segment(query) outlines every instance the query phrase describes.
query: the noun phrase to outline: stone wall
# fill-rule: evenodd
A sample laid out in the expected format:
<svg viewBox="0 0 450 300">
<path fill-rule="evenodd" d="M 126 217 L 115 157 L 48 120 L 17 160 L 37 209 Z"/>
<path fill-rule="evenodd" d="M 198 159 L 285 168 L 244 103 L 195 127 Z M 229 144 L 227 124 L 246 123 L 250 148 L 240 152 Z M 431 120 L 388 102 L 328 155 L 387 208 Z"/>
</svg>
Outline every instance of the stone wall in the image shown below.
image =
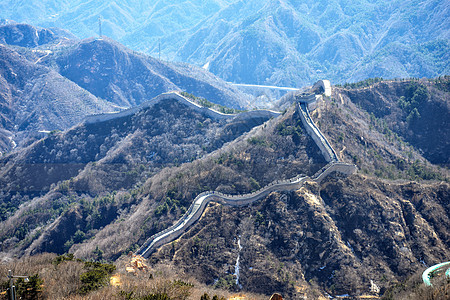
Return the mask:
<svg viewBox="0 0 450 300">
<path fill-rule="evenodd" d="M 316 126 L 310 116 L 307 104 L 303 103 L 299 103 L 297 108 L 301 118 L 301 120 L 307 132 L 312 138 L 316 143 L 327 162 L 338 161 L 338 157 L 328 141 L 325 137 Z"/>
<path fill-rule="evenodd" d="M 229 119 L 237 117 L 245 119 L 260 118 L 269 118 L 278 116 L 282 113 L 269 110 L 257 110 L 244 112 L 237 114 L 225 114 L 212 109 L 201 106 L 187 98 L 176 92 L 169 92 L 160 95 L 149 101 L 147 101 L 138 106 L 122 111 L 114 113 L 106 113 L 93 115 L 85 117 L 84 123 L 89 124 L 111 120 L 113 119 L 132 115 L 143 109 L 149 108 L 162 101 L 174 99 L 194 110 L 207 116 L 213 119 Z"/>
</svg>

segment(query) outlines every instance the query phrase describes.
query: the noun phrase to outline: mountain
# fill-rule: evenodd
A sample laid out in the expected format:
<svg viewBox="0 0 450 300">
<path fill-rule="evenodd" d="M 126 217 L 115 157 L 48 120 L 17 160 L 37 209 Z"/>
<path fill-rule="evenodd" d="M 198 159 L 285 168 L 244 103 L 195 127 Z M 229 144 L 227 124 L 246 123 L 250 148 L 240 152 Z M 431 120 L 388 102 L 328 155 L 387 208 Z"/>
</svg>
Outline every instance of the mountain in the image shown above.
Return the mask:
<svg viewBox="0 0 450 300">
<path fill-rule="evenodd" d="M 322 291 L 334 296 L 348 294 L 354 297 L 371 294 L 375 296 L 382 294 L 389 284 L 424 269 L 423 263 L 430 264 L 443 261 L 448 254 L 448 235 L 445 228 L 449 223 L 447 212 L 448 184 L 419 185 L 412 183 L 388 183 L 359 175 L 346 179 L 328 179 L 319 186 L 312 183 L 293 193 L 273 193 L 261 202 L 242 209 L 219 206 L 212 206 L 201 220 L 179 240 L 165 246 L 151 258 L 152 263 L 169 264 L 208 284 L 239 291 L 240 287 L 236 282 L 235 270 L 239 256 L 239 283 L 244 291 L 256 292 L 269 295 L 274 291 L 281 291 L 284 296 L 295 300 L 305 296 L 312 296 L 315 284 L 319 285 Z"/>
<path fill-rule="evenodd" d="M 50 30 L 42 28 L 37 28 L 33 26 L 26 24 L 7 24 L 0 27 L 0 35 L 1 39 L 0 42 L 4 44 L 25 47 L 30 47 L 30 48 L 53 42 L 57 39 L 54 33 Z"/>
<path fill-rule="evenodd" d="M 319 297 L 313 291 L 316 282 L 320 285 L 322 291 L 334 296 L 348 294 L 354 297 L 362 295 L 382 295 L 389 285 L 424 270 L 424 266 L 444 261 L 448 253 L 448 202 L 448 169 L 433 166 L 415 148 L 404 141 L 400 131 L 397 136 L 390 128 L 389 114 L 370 117 L 369 109 L 374 106 L 395 112 L 395 108 L 382 105 L 379 101 L 387 101 L 394 95 L 387 91 L 396 90 L 398 100 L 415 84 L 426 87 L 433 99 L 428 99 L 427 104 L 439 110 L 442 101 L 448 104 L 448 94 L 434 88 L 445 88 L 448 80 L 441 82 L 385 82 L 352 89 L 354 98 L 346 95 L 350 90 L 334 89 L 332 98 L 321 103 L 312 115 L 319 127 L 325 134 L 342 161 L 356 163 L 359 173 L 347 178 L 330 176 L 319 184 L 312 182 L 292 193 L 273 193 L 261 201 L 242 209 L 213 204 L 199 222 L 177 240 L 164 246 L 150 257 L 152 263 L 170 264 L 209 284 L 234 290 L 241 289 L 236 281 L 235 268 L 239 266 L 239 283 L 244 290 L 268 294 L 274 291 L 283 291 L 288 298 Z M 440 130 L 439 120 L 445 122 L 448 111 L 443 118 L 433 110 L 422 116 L 424 123 L 428 119 L 439 119 L 434 130 Z M 243 155 L 233 154 L 233 158 L 225 163 L 237 167 L 239 163 L 232 160 Z M 367 97 L 367 93 L 377 94 L 377 102 Z M 442 146 L 446 146 L 448 140 L 442 139 Z M 406 116 L 398 115 L 397 123 Z M 435 137 L 427 136 L 434 141 Z"/>
<path fill-rule="evenodd" d="M 252 292 L 269 295 L 278 290 L 287 298 L 313 297 L 348 294 L 354 297 L 365 295 L 380 296 L 390 285 L 445 259 L 449 254 L 449 173 L 444 161 L 431 162 L 424 157 L 443 159 L 432 148 L 446 147 L 446 139 L 432 147 L 423 147 L 427 138 L 436 139 L 427 132 L 435 131 L 445 137 L 448 130 L 439 128 L 449 113 L 439 113 L 448 102 L 448 77 L 434 80 L 365 82 L 352 86 L 334 88 L 331 97 L 323 97 L 311 115 L 341 161 L 358 165 L 359 173 L 349 176 L 332 173 L 321 181 L 308 180 L 297 190 L 271 193 L 253 204 L 238 208 L 211 203 L 201 217 L 177 240 L 161 247 L 149 257 L 152 266 L 165 265 L 178 274 L 185 274 L 205 284 L 234 291 Z M 197 195 L 206 190 L 235 195 L 254 192 L 274 182 L 300 176 L 312 176 L 328 164 L 305 126 L 293 95 L 286 111 L 273 119 L 252 111 L 226 119 L 190 104 L 179 95 L 169 94 L 152 103 L 114 115 L 108 114 L 90 117 L 84 123 L 64 132 L 53 134 L 25 148 L 0 158 L 2 221 L 0 236 L 2 256 L 37 254 L 41 252 L 72 253 L 77 257 L 89 259 L 127 260 L 126 254 L 137 249 L 149 237 L 169 227 L 185 213 Z M 404 121 L 415 108 L 420 111 L 420 119 L 413 113 L 410 122 L 420 121 L 425 131 L 420 138 L 406 143 L 410 123 Z M 420 100 L 424 88 L 430 94 L 426 100 Z"/>
<path fill-rule="evenodd" d="M 434 164 L 449 167 L 450 150 L 449 145 L 450 133 L 446 126 L 448 117 L 450 113 L 450 104 L 446 99 L 450 90 L 448 78 L 440 78 L 433 81 L 416 81 L 412 80 L 398 81 L 382 81 L 369 86 L 357 88 L 353 85 L 346 85 L 341 89 L 337 89 L 344 99 L 351 99 L 353 103 L 359 105 L 367 111 L 373 124 L 377 122 L 382 126 L 385 134 L 400 137 L 420 151 L 425 158 Z"/>
<path fill-rule="evenodd" d="M 166 168 L 194 160 L 220 148 L 223 144 L 232 140 L 245 132 L 267 120 L 269 116 L 258 114 L 248 118 L 216 119 L 209 116 L 199 109 L 200 113 L 186 105 L 187 101 L 180 102 L 180 96 L 170 96 L 138 109 L 134 108 L 116 115 L 106 114 L 90 118 L 105 118 L 99 121 L 87 121 L 65 132 L 53 133 L 27 147 L 0 158 L 1 171 L 1 219 L 15 224 L 22 229 L 12 230 L 3 227 L 1 233 L 3 241 L 17 238 L 21 239 L 34 230 L 52 229 L 45 224 L 50 220 L 56 224 L 62 221 L 59 213 L 73 205 L 89 198 L 93 203 L 100 199 L 110 198 L 108 191 L 132 191 L 142 180 L 159 173 Z M 57 241 L 47 237 L 37 245 L 33 245 L 34 251 L 50 251 L 62 253 L 70 248 L 64 245 L 70 241 L 72 235 L 77 229 L 86 230 L 78 226 L 69 236 L 63 234 Z M 110 212 L 112 219 L 100 217 L 95 222 L 101 222 L 104 226 L 115 219 L 120 208 L 116 207 Z M 38 210 L 28 218 L 28 213 L 23 214 L 19 206 L 28 202 L 26 210 Z M 4 242 L 2 247 L 4 251 L 9 248 L 10 242 Z M 126 199 L 135 202 L 135 195 L 130 199 L 127 195 Z M 64 222 L 65 232 L 70 229 Z"/>
<path fill-rule="evenodd" d="M 322 77 L 330 78 L 334 82 L 351 82 L 373 77 L 432 77 L 447 74 L 449 70 L 448 59 L 449 36 L 448 17 L 449 6 L 439 1 L 404 2 L 398 1 L 387 6 L 383 1 L 365 1 L 357 4 L 346 1 L 302 1 L 273 0 L 264 2 L 250 1 L 238 1 L 208 18 L 192 30 L 192 36 L 177 53 L 181 60 L 199 64 L 209 63 L 209 70 L 226 80 L 247 83 L 272 84 L 286 86 L 301 86 L 309 84 Z"/>
<path fill-rule="evenodd" d="M 40 138 L 43 132 L 67 129 L 81 121 L 86 116 L 91 114 L 114 111 L 138 105 L 168 91 L 179 90 L 194 93 L 217 103 L 238 108 L 246 107 L 250 96 L 235 89 L 205 70 L 184 64 L 164 62 L 145 55 L 134 52 L 114 41 L 106 38 L 100 40 L 96 39 L 78 40 L 65 31 L 56 28 L 48 29 L 40 28 L 25 24 L 8 24 L 0 26 L 0 39 L 4 44 L 0 45 L 0 79 L 2 83 L 0 90 L 0 117 L 2 130 L 0 134 L 0 152 L 7 152 L 18 146 L 31 143 L 27 138 Z"/>
<path fill-rule="evenodd" d="M 98 16 L 102 18 L 102 32 L 130 48 L 163 58 L 208 67 L 211 72 L 227 81 L 242 83 L 300 87 L 311 84 L 321 78 L 327 78 L 336 83 L 354 82 L 372 77 L 396 78 L 423 77 L 431 78 L 449 74 L 449 7 L 446 2 L 435 0 L 395 1 L 388 4 L 381 0 L 352 2 L 346 0 L 320 1 L 269 0 L 263 1 L 222 0 L 158 1 L 150 3 L 139 0 L 105 1 L 29 1 L 26 5 L 9 0 L 0 1 L 0 17 L 47 27 L 58 27 L 70 30 L 81 38 L 96 36 L 98 32 Z"/>
<path fill-rule="evenodd" d="M 11 141 L 6 141 L 0 149 L 2 152 L 12 150 L 17 144 L 21 144 L 28 135 L 35 136 L 41 131 L 64 130 L 81 121 L 86 115 L 117 110 L 111 104 L 90 94 L 76 84 L 49 68 L 36 63 L 40 58 L 30 55 L 35 60 L 31 61 L 26 57 L 8 46 L 0 45 L 0 52 L 0 117 L 2 130 L 10 132 L 3 139 L 7 138 Z M 50 52 L 38 51 L 40 56 L 46 55 Z"/>
<path fill-rule="evenodd" d="M 158 39 L 165 38 L 162 48 L 164 52 L 174 53 L 178 47 L 178 43 L 173 43 L 173 38 L 183 39 L 185 30 L 195 25 L 201 20 L 232 2 L 231 0 L 210 0 L 206 1 L 194 0 L 181 0 L 171 1 L 161 0 L 149 2 L 140 0 L 112 1 L 57 1 L 53 0 L 37 1 L 31 1 L 26 4 L 5 0 L 0 3 L 1 17 L 25 23 L 47 27 L 55 27 L 68 29 L 80 38 L 88 38 L 99 34 L 98 17 L 102 17 L 102 33 L 125 44 L 133 49 L 147 52 L 156 55 L 158 47 Z"/>
<path fill-rule="evenodd" d="M 55 59 L 59 72 L 64 76 L 96 96 L 114 103 L 120 106 L 129 107 L 137 105 L 162 93 L 173 90 L 180 90 L 195 94 L 210 100 L 218 104 L 236 108 L 245 108 L 250 97 L 234 88 L 205 70 L 185 64 L 164 62 L 143 54 L 137 53 L 108 38 L 98 39 L 91 38 L 82 41 L 67 51 L 58 54 Z"/>
</svg>

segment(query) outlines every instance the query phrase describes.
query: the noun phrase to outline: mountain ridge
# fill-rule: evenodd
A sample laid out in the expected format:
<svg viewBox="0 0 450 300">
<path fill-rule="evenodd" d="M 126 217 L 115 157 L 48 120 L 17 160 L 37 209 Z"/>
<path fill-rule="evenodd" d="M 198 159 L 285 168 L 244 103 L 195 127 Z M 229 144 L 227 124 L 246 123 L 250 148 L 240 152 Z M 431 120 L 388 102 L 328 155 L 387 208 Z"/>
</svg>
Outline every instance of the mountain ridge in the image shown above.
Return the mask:
<svg viewBox="0 0 450 300">
<path fill-rule="evenodd" d="M 41 29 L 25 24 L 0 25 L 0 39 L 8 36 L 7 41 L 14 45 L 1 45 L 1 60 L 0 79 L 3 83 L 1 91 L 1 106 L 3 107 L 0 118 L 2 126 L 0 151 L 4 153 L 31 143 L 42 136 L 46 132 L 70 128 L 89 114 L 116 111 L 139 104 L 169 90 L 179 90 L 197 94 L 219 103 L 238 108 L 246 107 L 252 97 L 231 86 L 204 70 L 185 64 L 164 62 L 132 51 L 120 44 L 107 38 L 102 39 L 72 40 L 67 34 L 56 29 Z M 52 38 L 38 44 L 38 34 L 41 31 Z"/>
<path fill-rule="evenodd" d="M 47 123 L 45 110 L 58 111 L 51 96 L 76 90 L 81 98 L 117 106 L 138 106 L 125 112 L 89 117 L 91 121 L 81 123 L 61 132 L 54 131 L 35 138 L 0 157 L 0 256 L 7 261 L 15 255 L 23 259 L 44 252 L 71 253 L 78 258 L 121 262 L 154 234 L 168 228 L 187 212 L 194 198 L 205 191 L 234 196 L 255 193 L 275 180 L 281 181 L 317 174 L 330 160 L 311 135 L 296 104 L 297 99 L 308 96 L 300 92 L 287 95 L 277 104 L 285 110 L 281 113 L 251 111 L 232 116 L 209 109 L 215 105 L 203 98 L 245 104 L 242 94 L 207 72 L 184 64 L 173 64 L 138 54 L 107 38 L 59 43 L 57 39 L 46 44 L 27 47 L 2 45 L 0 49 L 0 80 L 5 83 L 1 94 L 2 122 L 5 145 L 17 124 L 25 129 Z M 334 172 L 319 182 L 308 180 L 296 191 L 273 191 L 252 204 L 236 210 L 225 206 L 211 205 L 202 213 L 202 217 L 176 240 L 159 248 L 148 260 L 153 264 L 161 264 L 212 287 L 271 295 L 275 290 L 290 298 L 349 295 L 355 297 L 369 294 L 379 298 L 390 285 L 422 270 L 424 264 L 438 263 L 449 256 L 449 186 L 448 153 L 449 76 L 432 79 L 384 80 L 377 78 L 333 88 L 331 95 L 323 95 L 308 120 L 323 133 L 334 154 L 329 156 L 359 168 L 360 172 L 346 177 Z M 24 93 L 39 101 L 32 107 L 25 103 L 15 111 L 7 112 L 16 98 L 25 101 Z M 276 17 L 261 21 L 249 18 L 247 23 L 268 26 L 268 31 L 278 29 Z M 197 95 L 167 93 L 155 99 L 149 95 L 171 88 L 193 92 Z M 146 90 L 149 77 L 165 88 L 156 91 Z M 337 46 L 331 54 L 331 60 L 346 55 Z M 324 5 L 324 22 L 335 11 Z M 31 122 L 17 122 L 16 114 Z M 248 31 L 258 42 L 258 31 Z M 351 32 L 337 37 L 342 40 L 348 39 Z M 144 80 L 134 80 L 135 74 L 144 75 Z M 140 84 L 141 94 L 132 94 Z"/>
<path fill-rule="evenodd" d="M 36 9 L 32 11 L 23 10 L 10 0 L 3 3 L 4 18 L 15 19 L 21 22 L 35 22 L 44 27 L 63 27 L 77 33 L 82 38 L 98 35 L 98 16 L 102 16 L 105 34 L 137 50 L 146 52 L 156 57 L 161 54 L 164 59 L 181 61 L 203 66 L 209 65 L 211 71 L 223 79 L 240 83 L 276 84 L 294 86 L 308 85 L 322 78 L 328 78 L 337 83 L 353 82 L 372 77 L 397 78 L 414 77 L 435 77 L 448 74 L 449 70 L 448 60 L 450 32 L 448 17 L 450 8 L 445 2 L 434 0 L 391 3 L 387 5 L 381 0 L 349 4 L 346 0 L 296 2 L 291 0 L 265 1 L 220 1 L 210 0 L 200 4 L 196 1 L 178 1 L 170 4 L 160 1 L 151 6 L 139 1 L 116 1 L 108 4 L 103 1 L 82 6 L 81 2 L 63 3 L 47 0 L 46 5 L 54 8 L 44 12 L 41 4 L 31 3 Z M 27 16 L 36 12 L 42 15 L 32 18 Z M 246 51 L 253 51 L 255 55 L 245 56 Z M 181 15 L 182 10 L 188 10 L 190 15 Z M 251 62 L 243 68 L 240 63 Z M 252 74 L 244 76 L 247 68 Z M 236 45 L 245 50 L 242 54 Z"/>
</svg>

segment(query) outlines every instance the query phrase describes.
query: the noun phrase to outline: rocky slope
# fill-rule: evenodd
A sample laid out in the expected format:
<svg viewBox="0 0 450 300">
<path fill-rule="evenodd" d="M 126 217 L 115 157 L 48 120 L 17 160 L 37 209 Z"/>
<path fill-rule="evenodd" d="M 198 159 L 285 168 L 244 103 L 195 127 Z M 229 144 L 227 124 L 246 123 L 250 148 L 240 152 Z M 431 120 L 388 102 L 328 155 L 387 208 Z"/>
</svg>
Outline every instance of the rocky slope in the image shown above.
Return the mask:
<svg viewBox="0 0 450 300">
<path fill-rule="evenodd" d="M 81 121 L 86 115 L 117 110 L 111 104 L 87 92 L 76 84 L 49 68 L 35 63 L 8 46 L 0 45 L 0 110 L 1 129 L 9 131 L 6 137 L 13 139 L 9 142 L 6 141 L 0 151 L 4 152 L 11 150 L 17 144 L 21 145 L 21 143 L 27 135 L 37 135 L 40 130 L 50 131 L 66 129 Z M 40 59 L 32 56 L 36 60 Z"/>
<path fill-rule="evenodd" d="M 449 237 L 446 229 L 449 225 L 448 210 L 449 184 L 440 183 L 423 186 L 413 183 L 390 183 L 357 175 L 344 179 L 334 178 L 326 180 L 319 186 L 312 184 L 292 193 L 274 193 L 260 203 L 240 210 L 214 205 L 205 214 L 202 220 L 178 241 L 164 247 L 154 256 L 153 261 L 162 260 L 186 271 L 208 284 L 269 294 L 274 291 L 282 291 L 292 299 L 310 294 L 308 290 L 318 284 L 330 295 L 350 294 L 354 296 L 365 294 L 380 295 L 390 283 L 424 268 L 424 264 L 430 264 L 444 260 L 448 255 Z M 236 284 L 236 265 L 239 256 L 239 283 L 242 287 Z"/>
<path fill-rule="evenodd" d="M 167 42 L 163 43 L 163 49 L 174 53 L 179 46 L 175 41 L 170 42 L 169 36 L 173 39 L 183 39 L 185 30 L 196 25 L 199 21 L 221 9 L 234 0 L 174 0 L 170 1 L 160 0 L 151 2 L 139 0 L 125 1 L 109 1 L 103 0 L 86 3 L 85 1 L 78 0 L 69 2 L 56 0 L 30 1 L 25 4 L 7 0 L 0 3 L 1 17 L 18 21 L 46 27 L 55 27 L 66 28 L 81 38 L 86 38 L 98 35 L 98 16 L 102 16 L 102 28 L 103 34 L 120 41 L 137 50 L 151 51 L 157 53 L 158 38 L 167 37 Z"/>
<path fill-rule="evenodd" d="M 307 1 L 274 0 L 270 1 L 237 1 L 203 21 L 194 28 L 191 36 L 177 54 L 182 60 L 199 64 L 208 64 L 210 70 L 226 80 L 244 83 L 276 84 L 283 86 L 304 86 L 324 77 L 336 82 L 355 81 L 376 76 L 388 78 L 399 77 L 434 77 L 448 73 L 448 50 L 449 27 L 446 23 L 448 6 L 439 1 L 405 2 L 396 2 L 388 6 L 382 1 L 367 1 L 350 4 L 346 1 Z"/>
<path fill-rule="evenodd" d="M 209 285 L 234 291 L 263 293 L 267 296 L 278 290 L 287 298 L 293 298 L 348 294 L 352 297 L 363 295 L 379 296 L 392 284 L 448 257 L 450 242 L 447 229 L 450 225 L 448 200 L 450 191 L 448 169 L 433 164 L 418 150 L 419 144 L 406 145 L 402 136 L 381 121 L 388 113 L 371 117 L 369 113 L 374 100 L 365 102 L 366 90 L 375 95 L 386 93 L 386 101 L 395 113 L 393 89 L 410 104 L 423 94 L 414 84 L 410 100 L 407 92 L 412 82 L 385 83 L 365 89 L 335 89 L 334 94 L 320 103 L 312 116 L 343 161 L 357 164 L 360 172 L 347 178 L 334 174 L 319 184 L 310 182 L 298 191 L 272 194 L 254 205 L 237 209 L 213 204 L 205 212 L 202 218 L 177 240 L 162 247 L 149 258 L 150 262 L 168 266 Z M 79 257 L 116 260 L 139 246 L 151 235 L 168 227 L 182 215 L 198 193 L 208 190 L 237 194 L 253 191 L 275 180 L 290 178 L 300 174 L 311 175 L 326 164 L 318 148 L 306 133 L 294 105 L 290 106 L 280 117 L 269 120 L 218 122 L 171 101 L 129 116 L 101 123 L 85 124 L 42 140 L 21 151 L 2 158 L 2 202 L 3 216 L 1 238 L 2 256 L 35 254 L 46 251 L 61 253 L 69 251 Z M 438 82 L 419 83 L 427 87 L 430 111 L 449 101 Z M 349 92 L 360 93 L 360 97 L 352 97 Z M 442 119 L 429 124 L 438 127 Z M 33 176 L 34 169 L 44 176 Z M 397 118 L 407 118 L 405 111 Z M 383 112 L 383 104 L 375 110 Z"/>
<path fill-rule="evenodd" d="M 193 66 L 163 62 L 152 57 L 134 52 L 106 37 L 102 39 L 90 39 L 84 40 L 56 56 L 55 61 L 60 73 L 64 76 L 98 97 L 102 98 L 121 106 L 129 107 L 137 105 L 144 101 L 149 100 L 164 92 L 175 90 L 182 90 L 208 99 L 213 102 L 235 108 L 244 108 L 248 100 L 247 96 L 205 70 Z"/>
<path fill-rule="evenodd" d="M 264 116 L 247 119 L 215 120 L 193 110 L 178 101 L 169 99 L 129 115 L 102 122 L 78 125 L 65 132 L 52 134 L 23 149 L 0 158 L 1 186 L 1 218 L 5 225 L 1 232 L 4 250 L 12 250 L 11 246 L 17 246 L 14 241 L 28 236 L 30 242 L 39 236 L 33 234 L 48 227 L 47 221 L 56 221 L 51 227 L 63 228 L 66 234 L 56 231 L 57 240 L 53 240 L 53 235 L 47 236 L 31 248 L 37 251 L 53 251 L 59 253 L 66 252 L 71 245 L 63 245 L 71 241 L 73 234 L 78 230 L 86 233 L 91 224 L 95 230 L 114 221 L 121 213 L 138 200 L 136 193 L 140 190 L 136 185 L 147 178 L 160 173 L 161 169 L 177 165 L 197 159 L 211 152 L 267 120 Z M 104 205 L 111 208 L 110 218 L 102 213 L 94 217 L 95 221 L 85 223 L 87 215 L 92 213 L 91 209 L 109 210 Z M 178 198 L 179 209 L 174 209 L 177 214 L 189 204 L 184 202 L 180 205 Z M 122 191 L 118 206 L 114 199 L 117 191 Z M 79 224 L 72 218 L 84 215 Z M 25 250 L 30 244 L 19 247 Z M 74 205 L 78 208 L 74 210 L 69 208 Z M 75 239 L 72 243 L 83 241 Z M 86 204 L 77 205 L 86 200 Z"/>
<path fill-rule="evenodd" d="M 384 122 L 383 126 L 384 134 L 389 134 L 387 128 L 399 136 L 422 152 L 424 157 L 432 163 L 448 167 L 450 163 L 450 149 L 449 145 L 450 135 L 448 128 L 448 118 L 450 111 L 450 91 L 449 87 L 450 79 L 446 77 L 433 80 L 414 81 L 414 80 L 382 82 L 366 87 L 336 89 L 336 97 L 345 101 L 347 99 L 366 110 L 371 116 L 372 123 L 376 120 Z"/>
<path fill-rule="evenodd" d="M 424 84 L 429 92 L 428 111 L 442 110 L 442 104 L 447 105 L 449 98 L 436 89 L 440 84 L 433 81 L 407 82 L 383 82 L 369 88 L 353 89 L 353 97 L 346 97 L 349 90 L 335 89 L 333 97 L 322 102 L 313 115 L 322 131 L 326 134 L 342 160 L 357 164 L 361 173 L 348 178 L 330 177 L 319 185 L 312 183 L 293 193 L 274 193 L 260 203 L 244 209 L 237 209 L 213 205 L 193 228 L 178 240 L 161 248 L 151 260 L 171 264 L 210 284 L 235 290 L 241 289 L 269 294 L 275 290 L 282 291 L 291 298 L 305 296 L 317 298 L 314 287 L 318 284 L 323 292 L 333 295 L 382 295 L 390 285 L 443 260 L 448 256 L 449 237 L 446 229 L 449 225 L 448 200 L 449 194 L 448 171 L 432 164 L 416 150 L 417 144 L 406 145 L 400 131 L 397 137 L 387 124 L 383 126 L 382 110 L 389 106 L 388 112 L 395 112 L 398 98 L 386 105 L 377 102 L 386 101 L 396 93 L 387 91 L 394 89 L 400 98 L 413 84 Z M 433 115 L 436 132 L 441 132 L 440 122 L 445 122 L 448 111 Z M 379 119 L 370 118 L 370 107 L 381 114 Z M 403 111 L 397 118 L 406 118 Z M 366 93 L 377 95 L 370 99 Z M 236 272 L 237 260 L 240 272 Z M 444 135 L 449 131 L 443 128 Z"/>
<path fill-rule="evenodd" d="M 0 42 L 3 44 L 12 45 L 31 48 L 46 44 L 55 42 L 59 38 L 51 30 L 42 28 L 37 28 L 33 26 L 26 24 L 7 24 L 0 27 Z"/>
</svg>

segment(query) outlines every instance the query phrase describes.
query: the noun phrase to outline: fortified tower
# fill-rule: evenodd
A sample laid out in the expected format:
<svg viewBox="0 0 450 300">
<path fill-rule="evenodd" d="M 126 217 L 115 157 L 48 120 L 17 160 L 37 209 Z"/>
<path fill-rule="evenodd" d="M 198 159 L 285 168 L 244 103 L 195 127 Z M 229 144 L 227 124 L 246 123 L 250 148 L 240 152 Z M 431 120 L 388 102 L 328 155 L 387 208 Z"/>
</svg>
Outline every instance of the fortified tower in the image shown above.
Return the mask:
<svg viewBox="0 0 450 300">
<path fill-rule="evenodd" d="M 330 97 L 331 95 L 331 85 L 329 80 L 318 80 L 312 87 L 309 92 L 301 93 L 294 95 L 295 101 L 306 104 L 309 111 L 315 110 L 317 106 L 317 102 L 322 99 L 323 96 Z"/>
</svg>

